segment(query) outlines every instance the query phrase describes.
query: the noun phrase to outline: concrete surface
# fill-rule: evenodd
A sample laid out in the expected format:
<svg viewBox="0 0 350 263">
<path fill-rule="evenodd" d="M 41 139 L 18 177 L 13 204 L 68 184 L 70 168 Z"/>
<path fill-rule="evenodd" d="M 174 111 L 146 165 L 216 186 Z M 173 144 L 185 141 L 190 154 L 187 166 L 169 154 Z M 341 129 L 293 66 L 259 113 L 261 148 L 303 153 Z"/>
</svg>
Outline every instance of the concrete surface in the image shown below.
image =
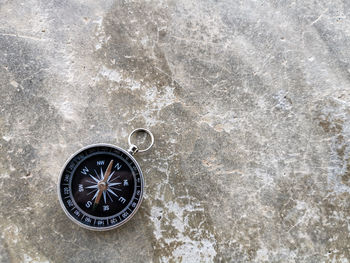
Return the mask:
<svg viewBox="0 0 350 263">
<path fill-rule="evenodd" d="M 186 1 L 36 0 L 0 0 L 0 262 L 316 262 L 350 262 L 350 2 L 346 0 L 264 1 Z M 138 214 L 121 229 L 104 233 L 97 233 L 82 229 L 71 222 L 60 208 L 56 193 L 56 182 L 62 165 L 71 154 L 87 144 L 104 142 L 126 147 L 128 133 L 135 127 L 147 127 L 155 133 L 156 143 L 152 151 L 138 156 L 146 181 L 146 197 Z"/>
</svg>

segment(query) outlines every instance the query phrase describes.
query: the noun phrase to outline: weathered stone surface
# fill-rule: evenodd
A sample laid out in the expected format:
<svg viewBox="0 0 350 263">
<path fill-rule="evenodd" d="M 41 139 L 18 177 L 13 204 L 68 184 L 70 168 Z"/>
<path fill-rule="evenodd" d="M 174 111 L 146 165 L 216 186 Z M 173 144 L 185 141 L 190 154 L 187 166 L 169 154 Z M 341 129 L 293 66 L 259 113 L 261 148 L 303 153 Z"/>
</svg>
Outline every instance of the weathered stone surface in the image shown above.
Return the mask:
<svg viewBox="0 0 350 263">
<path fill-rule="evenodd" d="M 0 225 L 0 262 L 286 262 L 350 262 L 350 1 L 344 1 L 181 1 L 8 1 L 0 2 Z M 70 222 L 61 209 L 56 195 L 56 182 L 62 165 L 73 152 L 88 144 L 100 142 L 112 143 L 125 147 L 128 133 L 135 127 L 147 127 L 155 133 L 156 143 L 151 152 L 137 156 L 146 177 L 146 197 L 138 214 L 122 228 L 104 233 L 96 233 L 82 229 Z"/>
</svg>

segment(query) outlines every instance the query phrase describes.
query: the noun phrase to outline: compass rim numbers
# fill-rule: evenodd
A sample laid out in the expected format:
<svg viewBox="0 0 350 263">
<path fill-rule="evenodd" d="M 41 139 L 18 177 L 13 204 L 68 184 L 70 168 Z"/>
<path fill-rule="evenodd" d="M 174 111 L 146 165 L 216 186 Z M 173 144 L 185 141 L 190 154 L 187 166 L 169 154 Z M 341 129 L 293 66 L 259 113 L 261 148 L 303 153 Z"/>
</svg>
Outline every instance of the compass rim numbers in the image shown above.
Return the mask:
<svg viewBox="0 0 350 263">
<path fill-rule="evenodd" d="M 143 195 L 144 181 L 142 172 L 136 160 L 127 152 L 122 148 L 109 144 L 94 144 L 85 147 L 79 150 L 68 159 L 63 168 L 59 177 L 58 184 L 58 194 L 60 203 L 67 216 L 74 222 L 87 229 L 100 231 L 113 229 L 122 225 L 131 219 L 134 215 L 142 202 Z M 83 210 L 77 203 L 72 193 L 72 183 L 73 177 L 77 176 L 77 168 L 86 160 L 100 154 L 105 155 L 110 155 L 114 159 L 120 159 L 122 164 L 126 164 L 131 172 L 134 179 L 132 196 L 123 209 L 109 216 L 103 217 L 95 216 Z M 127 200 L 122 195 L 117 199 L 124 204 Z M 88 204 L 91 206 L 92 202 Z"/>
</svg>

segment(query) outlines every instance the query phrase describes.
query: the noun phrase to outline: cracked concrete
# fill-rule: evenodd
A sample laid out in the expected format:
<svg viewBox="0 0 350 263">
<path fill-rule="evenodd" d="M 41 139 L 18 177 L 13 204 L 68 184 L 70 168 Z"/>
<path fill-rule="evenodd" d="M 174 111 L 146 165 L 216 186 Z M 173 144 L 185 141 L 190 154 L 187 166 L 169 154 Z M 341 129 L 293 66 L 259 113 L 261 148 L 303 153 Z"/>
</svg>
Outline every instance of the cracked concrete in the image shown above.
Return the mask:
<svg viewBox="0 0 350 263">
<path fill-rule="evenodd" d="M 0 262 L 316 262 L 350 262 L 350 18 L 350 3 L 346 1 L 199 1 L 31 1 L 0 1 L 0 198 Z M 152 150 L 137 157 L 145 175 L 146 195 L 138 214 L 120 229 L 104 233 L 89 232 L 71 223 L 60 208 L 56 193 L 56 184 L 59 172 L 66 159 L 75 151 L 88 144 L 103 142 L 126 147 L 128 133 L 135 127 L 146 127 L 153 131 L 157 142 Z"/>
</svg>

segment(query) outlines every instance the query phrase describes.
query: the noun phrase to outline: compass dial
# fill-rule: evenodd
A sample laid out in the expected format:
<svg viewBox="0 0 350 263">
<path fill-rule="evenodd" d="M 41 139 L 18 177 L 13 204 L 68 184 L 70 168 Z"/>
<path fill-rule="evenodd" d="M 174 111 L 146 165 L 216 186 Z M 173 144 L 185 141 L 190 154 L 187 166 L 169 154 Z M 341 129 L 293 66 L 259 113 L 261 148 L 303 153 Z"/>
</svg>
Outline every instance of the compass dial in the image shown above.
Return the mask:
<svg viewBox="0 0 350 263">
<path fill-rule="evenodd" d="M 138 164 L 130 154 L 120 148 L 112 145 L 101 144 L 86 147 L 75 154 L 72 158 L 68 160 L 60 176 L 58 187 L 60 201 L 63 208 L 68 217 L 83 227 L 94 230 L 108 230 L 119 226 L 124 223 L 133 216 L 141 203 L 143 191 L 143 176 Z"/>
</svg>

